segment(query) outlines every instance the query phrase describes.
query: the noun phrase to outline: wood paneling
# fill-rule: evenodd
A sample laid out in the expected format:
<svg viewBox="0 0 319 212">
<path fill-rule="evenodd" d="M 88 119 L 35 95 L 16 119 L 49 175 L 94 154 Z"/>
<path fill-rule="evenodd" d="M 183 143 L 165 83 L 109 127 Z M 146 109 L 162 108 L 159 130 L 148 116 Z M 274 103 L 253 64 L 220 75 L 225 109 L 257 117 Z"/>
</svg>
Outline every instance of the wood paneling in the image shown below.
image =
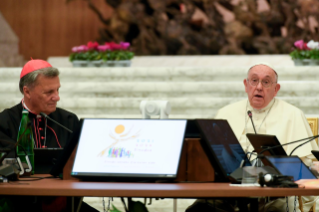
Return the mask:
<svg viewBox="0 0 319 212">
<path fill-rule="evenodd" d="M 50 56 L 66 56 L 70 54 L 73 46 L 84 44 L 91 40 L 95 40 L 99 37 L 98 30 L 103 27 L 97 17 L 88 7 L 86 1 L 76 0 L 67 4 L 65 0 L 31 0 L 27 1 L 15 0 L 0 0 L 0 11 L 20 40 L 19 45 L 19 53 L 23 55 L 26 59 L 35 58 L 46 59 Z M 112 15 L 112 9 L 105 4 L 103 0 L 92 0 L 95 4 L 102 12 L 105 17 Z"/>
<path fill-rule="evenodd" d="M 215 179 L 215 173 L 214 168 L 213 168 L 200 143 L 200 139 L 194 139 L 186 138 L 185 140 L 187 147 L 187 181 L 210 182 L 214 181 Z"/>
</svg>

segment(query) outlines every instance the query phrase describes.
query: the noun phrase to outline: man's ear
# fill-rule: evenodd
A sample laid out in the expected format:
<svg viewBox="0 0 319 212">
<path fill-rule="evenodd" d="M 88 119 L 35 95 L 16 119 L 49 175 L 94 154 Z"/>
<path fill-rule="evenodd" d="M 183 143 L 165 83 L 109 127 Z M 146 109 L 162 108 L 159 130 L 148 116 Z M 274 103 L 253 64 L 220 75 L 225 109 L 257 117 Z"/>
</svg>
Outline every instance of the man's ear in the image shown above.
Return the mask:
<svg viewBox="0 0 319 212">
<path fill-rule="evenodd" d="M 279 91 L 281 86 L 279 86 L 281 85 L 277 83 L 275 87 L 275 96 L 276 96 L 278 91 Z"/>
<path fill-rule="evenodd" d="M 30 99 L 31 97 L 30 92 L 30 88 L 29 88 L 26 86 L 24 86 L 23 89 L 24 97 Z"/>
<path fill-rule="evenodd" d="M 247 79 L 244 79 L 243 82 L 245 87 L 245 91 L 247 94 L 247 82 L 248 84 Z"/>
</svg>

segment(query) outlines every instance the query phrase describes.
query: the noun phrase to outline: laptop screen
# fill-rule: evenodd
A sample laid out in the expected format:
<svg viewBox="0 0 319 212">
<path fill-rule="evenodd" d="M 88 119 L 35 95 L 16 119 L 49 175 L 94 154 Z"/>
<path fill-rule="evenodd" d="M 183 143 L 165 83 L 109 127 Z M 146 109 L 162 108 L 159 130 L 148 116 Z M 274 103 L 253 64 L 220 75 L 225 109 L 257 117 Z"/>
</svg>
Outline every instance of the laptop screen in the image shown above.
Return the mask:
<svg viewBox="0 0 319 212">
<path fill-rule="evenodd" d="M 266 159 L 269 160 L 273 167 L 277 169 L 282 175 L 293 176 L 294 181 L 296 181 L 302 179 L 317 179 L 307 166 L 303 163 L 299 157 L 295 156 L 287 157 L 289 156 L 266 156 Z"/>
<path fill-rule="evenodd" d="M 202 133 L 202 145 L 208 157 L 214 168 L 217 173 L 215 174 L 224 175 L 220 177 L 227 177 L 239 167 L 244 159 L 246 166 L 250 166 L 250 163 L 236 137 L 227 121 L 228 120 L 202 120 L 198 119 L 197 122 L 200 129 Z M 225 181 L 223 178 L 221 181 Z"/>
<path fill-rule="evenodd" d="M 84 119 L 79 139 L 77 151 L 71 175 L 75 177 L 107 177 L 114 178 L 118 177 L 155 178 L 175 178 L 177 174 L 184 138 L 185 131 L 187 120 L 181 120 L 130 119 Z"/>
<path fill-rule="evenodd" d="M 248 133 L 246 135 L 249 140 L 257 153 L 259 153 L 264 150 L 266 150 L 261 154 L 266 155 L 278 155 L 287 156 L 287 155 L 283 147 L 279 145 L 281 145 L 281 144 L 275 135 L 257 134 L 252 134 Z M 269 148 L 274 147 L 277 146 L 276 148 L 268 150 L 265 149 Z"/>
</svg>

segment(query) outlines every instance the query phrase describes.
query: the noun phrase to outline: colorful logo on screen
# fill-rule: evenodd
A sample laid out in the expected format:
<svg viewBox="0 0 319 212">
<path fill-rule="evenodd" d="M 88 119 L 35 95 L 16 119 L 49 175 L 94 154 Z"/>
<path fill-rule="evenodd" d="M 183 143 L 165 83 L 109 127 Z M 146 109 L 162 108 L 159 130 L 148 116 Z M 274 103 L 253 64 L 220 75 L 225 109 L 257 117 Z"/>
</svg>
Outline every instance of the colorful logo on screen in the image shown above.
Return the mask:
<svg viewBox="0 0 319 212">
<path fill-rule="evenodd" d="M 114 141 L 104 149 L 97 155 L 99 156 L 103 156 L 106 152 L 107 154 L 107 150 L 115 149 L 119 149 L 113 147 L 119 143 L 127 141 L 136 139 L 138 137 L 141 130 L 140 129 L 134 130 L 134 126 L 129 127 L 131 128 L 126 129 L 125 125 L 119 124 L 109 133 L 109 137 Z M 109 154 L 110 156 L 110 151 Z"/>
<path fill-rule="evenodd" d="M 133 155 L 131 151 L 127 150 L 124 149 L 126 148 L 110 148 L 108 152 L 108 157 L 113 158 L 128 158 L 133 157 Z"/>
</svg>

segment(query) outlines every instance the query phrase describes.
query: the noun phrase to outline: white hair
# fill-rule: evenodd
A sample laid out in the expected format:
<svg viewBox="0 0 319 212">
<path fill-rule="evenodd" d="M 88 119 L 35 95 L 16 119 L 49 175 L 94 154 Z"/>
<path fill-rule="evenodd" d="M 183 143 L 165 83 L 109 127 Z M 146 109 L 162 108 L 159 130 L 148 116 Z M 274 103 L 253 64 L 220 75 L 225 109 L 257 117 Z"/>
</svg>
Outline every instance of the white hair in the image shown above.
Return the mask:
<svg viewBox="0 0 319 212">
<path fill-rule="evenodd" d="M 247 73 L 247 79 L 249 74 L 249 73 L 252 68 L 258 65 L 262 65 L 266 66 L 270 68 L 274 71 L 276 80 L 277 83 L 278 81 L 278 74 L 277 73 L 271 64 L 266 62 L 261 62 L 257 63 L 250 67 Z"/>
</svg>

